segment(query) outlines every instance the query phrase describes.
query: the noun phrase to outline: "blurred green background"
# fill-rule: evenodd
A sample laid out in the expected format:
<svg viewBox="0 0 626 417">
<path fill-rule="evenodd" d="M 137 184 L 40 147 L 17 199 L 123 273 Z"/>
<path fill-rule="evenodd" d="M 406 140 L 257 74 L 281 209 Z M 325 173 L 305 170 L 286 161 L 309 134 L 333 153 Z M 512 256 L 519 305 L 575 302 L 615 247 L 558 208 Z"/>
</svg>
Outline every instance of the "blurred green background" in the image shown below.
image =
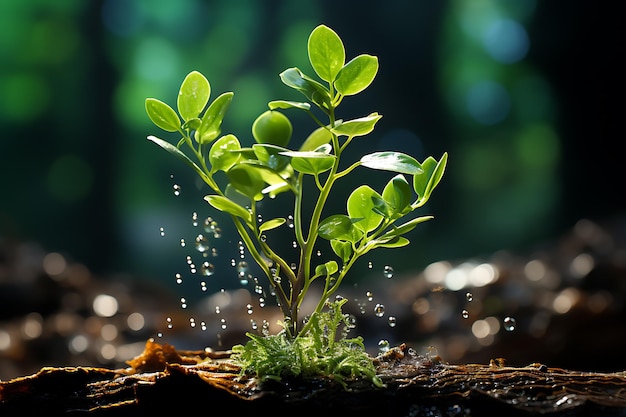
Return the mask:
<svg viewBox="0 0 626 417">
<path fill-rule="evenodd" d="M 301 99 L 279 81 L 278 73 L 292 65 L 312 74 L 306 55 L 307 34 L 319 23 L 327 24 L 343 38 L 349 58 L 365 52 L 380 57 L 380 71 L 373 85 L 361 95 L 344 102 L 344 118 L 362 116 L 374 111 L 385 115 L 372 135 L 362 140 L 352 156 L 383 149 L 403 150 L 421 159 L 449 152 L 449 170 L 424 212 L 437 217 L 412 233 L 413 246 L 396 251 L 393 264 L 396 269 L 420 269 L 433 261 L 474 256 L 504 249 L 524 250 L 537 243 L 556 238 L 582 217 L 602 221 L 621 215 L 621 163 L 617 150 L 623 134 L 618 128 L 617 88 L 624 76 L 617 62 L 623 39 L 616 12 L 607 4 L 576 1 L 375 1 L 107 0 L 3 0 L 0 4 L 0 177 L 0 239 L 39 242 L 47 251 L 57 251 L 101 274 L 122 272 L 171 284 L 184 259 L 180 255 L 180 239 L 193 240 L 192 216 L 214 217 L 224 229 L 222 239 L 213 243 L 226 264 L 236 255 L 236 235 L 202 199 L 204 192 L 189 169 L 144 139 L 150 133 L 170 138 L 151 124 L 144 111 L 145 97 L 157 97 L 172 104 L 184 75 L 195 69 L 205 74 L 213 86 L 212 98 L 227 90 L 236 94 L 223 128 L 250 144 L 250 125 L 271 99 Z M 292 114 L 297 134 L 307 135 L 305 121 Z M 389 262 L 389 253 L 373 254 L 374 262 Z M 174 196 L 173 185 L 181 186 L 181 196 Z M 379 189 L 387 177 L 372 182 Z"/>
</svg>

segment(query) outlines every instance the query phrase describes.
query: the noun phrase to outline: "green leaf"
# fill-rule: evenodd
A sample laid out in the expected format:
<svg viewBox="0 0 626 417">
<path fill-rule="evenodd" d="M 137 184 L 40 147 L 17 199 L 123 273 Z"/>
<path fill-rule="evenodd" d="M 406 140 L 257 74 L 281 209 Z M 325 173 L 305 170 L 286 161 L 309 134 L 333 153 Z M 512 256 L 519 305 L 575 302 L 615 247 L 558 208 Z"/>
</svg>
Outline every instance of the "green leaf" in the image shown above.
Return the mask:
<svg viewBox="0 0 626 417">
<path fill-rule="evenodd" d="M 375 247 L 392 248 L 396 248 L 406 246 L 411 242 L 403 237 L 397 236 L 387 240 L 383 238 L 373 240 L 368 242 L 367 246 L 373 245 Z"/>
<path fill-rule="evenodd" d="M 345 96 L 354 95 L 366 89 L 373 81 L 378 71 L 379 66 L 377 57 L 370 55 L 363 54 L 356 57 L 346 64 L 338 73 L 334 84 L 338 92 Z"/>
<path fill-rule="evenodd" d="M 278 227 L 279 227 L 286 222 L 286 219 L 282 218 L 276 218 L 272 219 L 262 223 L 259 227 L 259 232 L 263 232 L 274 229 Z"/>
<path fill-rule="evenodd" d="M 344 241 L 336 239 L 332 239 L 330 243 L 334 253 L 341 259 L 343 263 L 347 263 L 353 255 L 353 250 L 352 243 L 348 241 Z"/>
<path fill-rule="evenodd" d="M 331 29 L 324 25 L 318 25 L 311 33 L 308 40 L 308 51 L 309 59 L 315 71 L 321 79 L 328 82 L 332 82 L 341 68 L 342 68 L 345 62 L 345 48 L 339 36 Z"/>
<path fill-rule="evenodd" d="M 181 85 L 178 96 L 177 101 L 178 110 L 182 118 L 186 121 L 195 118 L 197 118 L 208 102 L 211 90 L 209 82 L 202 74 L 197 71 L 191 71 L 185 78 Z"/>
<path fill-rule="evenodd" d="M 148 136 L 147 139 L 153 142 L 158 145 L 163 149 L 180 159 L 196 171 L 197 174 L 204 179 L 208 176 L 203 172 L 201 168 L 182 152 L 180 149 L 166 141 L 161 139 L 154 136 Z"/>
<path fill-rule="evenodd" d="M 389 181 L 383 190 L 382 197 L 392 209 L 394 213 L 402 213 L 405 208 L 409 206 L 411 202 L 412 192 L 411 186 L 402 174 L 398 174 Z"/>
<path fill-rule="evenodd" d="M 178 131 L 180 128 L 180 119 L 175 110 L 165 103 L 155 98 L 147 98 L 145 101 L 145 109 L 151 121 L 158 127 L 166 131 L 171 132 Z"/>
<path fill-rule="evenodd" d="M 281 81 L 286 85 L 297 90 L 307 97 L 312 102 L 322 109 L 329 109 L 331 100 L 330 93 L 328 89 L 318 82 L 304 75 L 299 69 L 294 67 L 295 68 L 290 68 L 280 73 Z"/>
<path fill-rule="evenodd" d="M 367 185 L 362 185 L 353 191 L 348 198 L 347 205 L 348 216 L 352 219 L 362 218 L 354 225 L 359 229 L 365 232 L 369 232 L 377 228 L 384 217 L 373 210 L 375 206 L 373 198 L 383 199 L 377 192 Z"/>
<path fill-rule="evenodd" d="M 423 173 L 422 165 L 414 158 L 403 153 L 390 151 L 385 151 L 383 152 L 377 152 L 363 156 L 360 161 L 362 165 L 373 169 L 397 172 L 412 175 Z"/>
<path fill-rule="evenodd" d="M 277 100 L 268 102 L 268 106 L 270 110 L 295 108 L 303 110 L 310 110 L 310 103 L 304 102 L 299 102 L 280 100 Z"/>
<path fill-rule="evenodd" d="M 322 145 L 327 144 L 332 140 L 332 134 L 327 127 L 319 127 L 312 132 L 305 140 L 301 146 L 299 150 L 302 151 L 311 151 L 317 148 Z"/>
<path fill-rule="evenodd" d="M 368 134 L 373 130 L 375 125 L 383 116 L 375 112 L 367 116 L 347 121 L 340 124 L 331 129 L 332 132 L 339 136 L 349 136 L 347 137 L 363 136 Z"/>
<path fill-rule="evenodd" d="M 202 144 L 209 143 L 219 136 L 221 132 L 221 126 L 224 116 L 231 104 L 234 93 L 230 92 L 226 92 L 217 97 L 210 105 L 203 115 L 201 124 L 195 134 L 195 137 L 198 142 Z"/>
<path fill-rule="evenodd" d="M 352 242 L 356 242 L 362 237 L 362 233 L 357 229 L 355 228 L 353 219 L 343 214 L 335 214 L 337 215 L 332 215 L 321 221 L 318 228 L 318 232 L 321 237 L 328 240 L 338 239 Z"/>
<path fill-rule="evenodd" d="M 230 184 L 237 190 L 252 200 L 259 201 L 263 199 L 262 191 L 266 186 L 265 182 L 262 178 L 259 171 L 255 166 L 247 164 L 237 164 L 228 171 L 226 173 Z"/>
<path fill-rule="evenodd" d="M 413 187 L 418 196 L 420 202 L 424 202 L 428 200 L 433 190 L 439 183 L 444 173 L 447 162 L 448 153 L 447 152 L 442 155 L 441 159 L 437 162 L 433 157 L 429 156 L 422 164 L 424 171 L 424 173 L 420 175 L 415 175 L 413 179 Z"/>
<path fill-rule="evenodd" d="M 330 276 L 336 273 L 339 269 L 336 261 L 329 261 L 325 263 L 320 265 L 318 265 L 315 269 L 315 275 L 326 276 Z"/>
<path fill-rule="evenodd" d="M 271 144 L 253 144 L 252 148 L 257 159 L 268 167 L 277 172 L 281 172 L 288 167 L 290 161 L 289 157 L 282 155 L 281 153 L 289 150 L 283 147 Z"/>
<path fill-rule="evenodd" d="M 411 231 L 419 224 L 434 218 L 433 216 L 422 216 L 411 220 L 401 225 L 394 228 L 386 233 L 382 237 L 388 237 L 388 238 L 405 234 Z"/>
<path fill-rule="evenodd" d="M 251 224 L 251 213 L 245 208 L 234 202 L 228 198 L 223 196 L 217 195 L 208 195 L 204 197 L 204 198 L 209 204 L 220 211 L 225 212 L 234 216 L 242 218 L 247 224 Z"/>
<path fill-rule="evenodd" d="M 231 167 L 237 163 L 241 156 L 237 151 L 241 148 L 240 143 L 234 135 L 228 134 L 215 141 L 209 152 L 209 159 L 211 166 L 211 172 L 220 171 L 228 171 Z"/>
<path fill-rule="evenodd" d="M 335 162 L 336 156 L 327 154 L 327 153 L 316 151 L 289 151 L 280 153 L 291 158 L 291 166 L 298 171 L 307 174 L 316 175 L 330 169 Z"/>
</svg>

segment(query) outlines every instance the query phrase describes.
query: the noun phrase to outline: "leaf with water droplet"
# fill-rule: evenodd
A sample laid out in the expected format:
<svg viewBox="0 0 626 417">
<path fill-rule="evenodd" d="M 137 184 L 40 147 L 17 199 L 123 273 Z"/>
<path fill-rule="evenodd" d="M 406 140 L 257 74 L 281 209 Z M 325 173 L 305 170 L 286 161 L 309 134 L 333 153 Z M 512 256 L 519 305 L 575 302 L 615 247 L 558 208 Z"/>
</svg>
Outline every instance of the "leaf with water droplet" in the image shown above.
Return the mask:
<svg viewBox="0 0 626 417">
<path fill-rule="evenodd" d="M 178 96 L 177 101 L 178 110 L 184 121 L 186 121 L 197 117 L 206 105 L 209 99 L 211 88 L 208 80 L 198 71 L 192 71 L 186 76 L 181 85 Z"/>
<path fill-rule="evenodd" d="M 152 122 L 158 127 L 169 132 L 174 132 L 180 129 L 180 120 L 174 109 L 165 103 L 155 98 L 149 98 L 145 100 L 145 108 L 148 115 Z"/>
</svg>

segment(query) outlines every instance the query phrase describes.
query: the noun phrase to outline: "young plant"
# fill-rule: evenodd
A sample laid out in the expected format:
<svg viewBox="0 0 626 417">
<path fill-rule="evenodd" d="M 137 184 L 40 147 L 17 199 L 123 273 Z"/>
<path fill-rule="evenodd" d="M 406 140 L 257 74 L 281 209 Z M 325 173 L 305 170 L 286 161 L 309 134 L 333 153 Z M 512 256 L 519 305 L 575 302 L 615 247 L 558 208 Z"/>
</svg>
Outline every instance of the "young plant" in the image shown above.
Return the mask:
<svg viewBox="0 0 626 417">
<path fill-rule="evenodd" d="M 284 317 L 281 335 L 261 337 L 249 334 L 250 340 L 246 346 L 234 349 L 240 359 L 258 374 L 278 377 L 286 375 L 325 371 L 345 375 L 371 375 L 372 369 L 341 358 L 335 348 L 343 343 L 351 350 L 364 351 L 361 338 L 328 341 L 346 322 L 338 319 L 344 301 L 329 301 L 358 259 L 377 248 L 396 248 L 410 244 L 405 235 L 432 216 L 408 217 L 412 212 L 425 204 L 443 176 L 447 160 L 447 152 L 438 161 L 430 156 L 420 163 L 412 156 L 394 151 L 374 152 L 348 164 L 341 164 L 344 151 L 354 141 L 371 133 L 382 116 L 376 112 L 351 120 L 338 119 L 337 110 L 344 100 L 365 90 L 373 81 L 378 71 L 378 58 L 364 53 L 346 62 L 345 46 L 338 35 L 327 26 L 319 25 L 310 34 L 307 45 L 309 60 L 319 79 L 314 79 L 293 66 L 280 73 L 281 82 L 304 95 L 305 101 L 276 100 L 268 103 L 268 109 L 255 120 L 252 126 L 253 145 L 245 147 L 234 134 L 221 135 L 221 124 L 233 98 L 233 92 L 222 93 L 209 104 L 211 89 L 209 81 L 198 71 L 190 72 L 182 82 L 177 99 L 178 114 L 172 107 L 155 98 L 148 98 L 145 103 L 147 113 L 154 124 L 167 132 L 177 132 L 182 138 L 174 145 L 153 135 L 147 138 L 182 160 L 194 170 L 213 192 L 204 198 L 212 206 L 230 216 L 244 244 L 269 281 Z M 258 203 L 286 192 L 292 197 L 294 238 L 299 250 L 299 259 L 295 268 L 268 243 L 267 234 L 288 222 L 284 217 L 271 218 L 260 223 L 258 219 Z M 326 213 L 325 208 L 336 182 L 361 167 L 395 173 L 380 193 L 365 183 L 352 191 L 347 199 L 345 213 Z M 293 129 L 290 121 L 280 110 L 306 112 L 316 126 L 296 150 L 289 148 Z M 312 284 L 318 280 L 322 281 L 322 295 L 306 321 L 300 318 L 300 308 Z M 352 364 L 343 369 L 313 367 L 291 359 L 311 356 L 315 362 L 323 355 L 334 356 L 330 362 Z M 335 257 L 320 263 L 314 253 L 320 240 L 328 241 Z M 291 351 L 283 367 L 263 364 L 262 357 L 277 362 L 276 345 Z M 304 199 L 315 201 L 305 217 Z"/>
</svg>

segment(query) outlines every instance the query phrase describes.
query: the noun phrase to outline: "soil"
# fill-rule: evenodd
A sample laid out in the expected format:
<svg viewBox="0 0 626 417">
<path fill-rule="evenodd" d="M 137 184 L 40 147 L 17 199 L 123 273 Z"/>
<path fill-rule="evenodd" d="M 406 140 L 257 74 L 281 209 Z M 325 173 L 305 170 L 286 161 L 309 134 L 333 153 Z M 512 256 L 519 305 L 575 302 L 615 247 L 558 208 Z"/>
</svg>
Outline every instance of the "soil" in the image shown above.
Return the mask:
<svg viewBox="0 0 626 417">
<path fill-rule="evenodd" d="M 536 363 L 523 367 L 508 367 L 504 359 L 492 359 L 489 364 L 452 365 L 436 356 L 419 355 L 404 343 L 372 359 L 386 387 L 377 389 L 367 381 L 353 380 L 345 387 L 330 378 L 320 378 L 261 382 L 253 377 L 241 375 L 240 370 L 230 359 L 230 351 L 181 351 L 168 344 L 160 344 L 149 338 L 142 354 L 127 362 L 129 366 L 120 370 L 94 367 L 45 367 L 35 374 L 0 382 L 0 415 L 59 415 L 120 416 L 165 415 L 177 413 L 213 415 L 252 416 L 259 415 L 336 416 L 475 416 L 492 415 L 523 416 L 537 415 L 558 416 L 626 416 L 626 372 L 604 373 L 576 372 Z"/>
</svg>

